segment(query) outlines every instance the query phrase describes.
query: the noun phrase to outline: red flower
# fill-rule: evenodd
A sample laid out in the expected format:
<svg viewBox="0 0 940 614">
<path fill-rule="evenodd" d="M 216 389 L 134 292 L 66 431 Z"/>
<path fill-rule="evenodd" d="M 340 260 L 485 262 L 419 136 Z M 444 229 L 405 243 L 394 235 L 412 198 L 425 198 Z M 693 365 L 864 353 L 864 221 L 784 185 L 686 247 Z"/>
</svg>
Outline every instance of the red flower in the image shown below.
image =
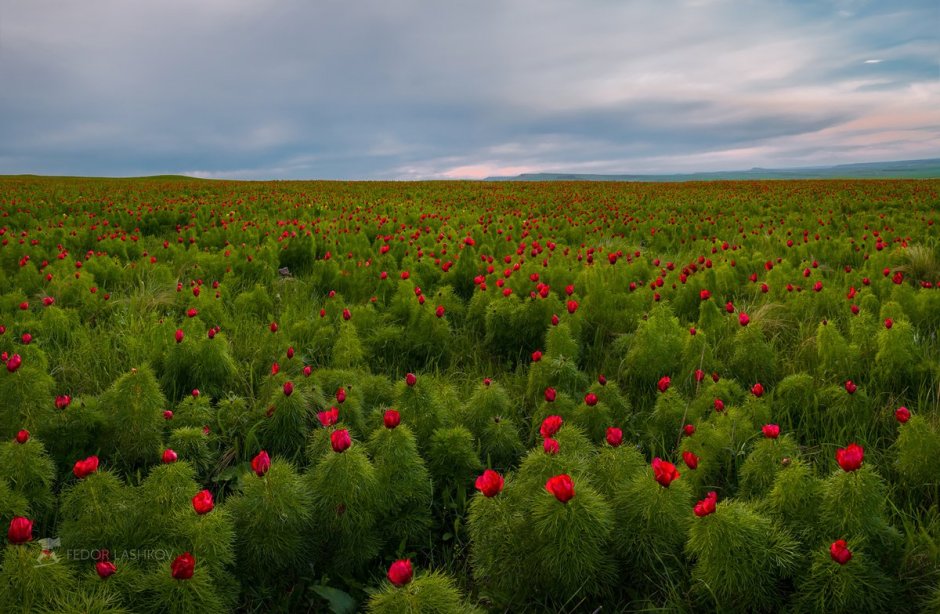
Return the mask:
<svg viewBox="0 0 940 614">
<path fill-rule="evenodd" d="M 330 437 L 332 449 L 338 453 L 344 452 L 346 450 L 351 446 L 351 439 L 348 430 L 344 429 L 333 431 Z"/>
<path fill-rule="evenodd" d="M 771 439 L 777 439 L 779 435 L 780 431 L 780 427 L 775 424 L 765 424 L 762 428 L 762 432 L 765 437 Z"/>
<path fill-rule="evenodd" d="M 654 478 L 662 487 L 668 487 L 672 481 L 679 478 L 680 474 L 674 464 L 656 457 L 651 463 L 654 474 Z"/>
<path fill-rule="evenodd" d="M 252 459 L 251 464 L 252 469 L 259 478 L 265 475 L 271 466 L 271 461 L 270 457 L 266 451 L 262 450 Z"/>
<path fill-rule="evenodd" d="M 192 504 L 196 513 L 200 515 L 206 514 L 214 509 L 214 501 L 213 496 L 209 490 L 202 490 L 192 498 Z"/>
<path fill-rule="evenodd" d="M 623 438 L 623 434 L 621 429 L 616 427 L 608 427 L 606 431 L 606 440 L 609 445 L 613 447 L 618 447 L 622 444 Z"/>
<path fill-rule="evenodd" d="M 540 428 L 540 435 L 544 438 L 553 437 L 559 430 L 563 423 L 563 419 L 557 415 L 552 415 L 545 418 Z"/>
<path fill-rule="evenodd" d="M 436 317 L 441 318 L 443 317 L 445 313 L 445 309 L 444 307 L 439 305 L 435 310 L 435 313 Z"/>
<path fill-rule="evenodd" d="M 288 359 L 292 359 L 295 354 L 295 349 L 291 346 L 289 346 L 287 350 L 286 355 Z"/>
<path fill-rule="evenodd" d="M 884 325 L 886 329 L 891 329 L 893 325 L 893 320 L 890 318 L 888 318 L 884 320 Z"/>
<path fill-rule="evenodd" d="M 705 374 L 705 372 L 704 371 L 700 369 L 696 369 L 694 376 L 695 376 L 695 381 L 698 382 L 702 382 L 704 378 Z"/>
<path fill-rule="evenodd" d="M 410 372 L 406 374 L 405 380 L 406 384 L 410 387 L 412 387 L 416 385 L 417 379 L 415 374 Z"/>
<path fill-rule="evenodd" d="M 709 299 L 711 296 L 710 290 L 704 289 L 700 291 L 700 300 L 704 301 Z"/>
<path fill-rule="evenodd" d="M 847 548 L 847 544 L 845 540 L 841 539 L 832 543 L 830 547 L 830 553 L 832 560 L 841 565 L 845 565 L 852 559 L 852 552 Z"/>
<path fill-rule="evenodd" d="M 544 397 L 546 402 L 555 402 L 557 394 L 554 388 L 549 387 L 544 390 Z"/>
<path fill-rule="evenodd" d="M 531 357 L 532 362 L 538 362 L 541 360 L 542 356 L 542 352 L 538 350 L 532 352 Z"/>
<path fill-rule="evenodd" d="M 101 579 L 105 579 L 113 575 L 116 571 L 116 567 L 113 562 L 107 561 L 98 561 L 95 566 L 98 575 Z"/>
<path fill-rule="evenodd" d="M 693 436 L 696 430 L 694 425 L 690 424 L 686 424 L 683 428 L 683 432 L 685 436 Z"/>
<path fill-rule="evenodd" d="M 710 491 L 703 500 L 697 502 L 694 507 L 694 512 L 697 517 L 704 517 L 715 512 L 717 500 L 717 493 L 714 491 Z"/>
<path fill-rule="evenodd" d="M 847 380 L 845 383 L 845 388 L 848 394 L 854 394 L 857 390 L 857 386 L 851 380 Z"/>
<path fill-rule="evenodd" d="M 544 439 L 543 444 L 543 450 L 546 454 L 553 455 L 557 454 L 559 451 L 559 445 L 558 441 L 554 439 L 549 437 Z"/>
<path fill-rule="evenodd" d="M 584 398 L 585 404 L 589 406 L 595 406 L 598 401 L 598 397 L 593 393 L 588 393 Z"/>
<path fill-rule="evenodd" d="M 579 305 L 577 301 L 573 300 L 568 300 L 566 305 L 568 313 L 573 315 L 577 310 Z"/>
<path fill-rule="evenodd" d="M 492 497 L 498 494 L 502 491 L 504 484 L 504 479 L 498 472 L 488 469 L 476 479 L 475 485 L 476 489 L 483 493 L 487 498 Z"/>
<path fill-rule="evenodd" d="M 171 564 L 171 574 L 174 579 L 181 580 L 186 580 L 192 578 L 194 572 L 195 560 L 193 556 L 188 552 L 187 552 L 177 557 Z"/>
<path fill-rule="evenodd" d="M 318 420 L 324 427 L 328 427 L 337 423 L 338 419 L 338 410 L 336 407 L 332 407 L 328 410 L 322 411 L 317 413 Z"/>
<path fill-rule="evenodd" d="M 83 460 L 76 461 L 73 468 L 73 473 L 78 479 L 82 479 L 97 471 L 99 463 L 99 460 L 97 456 L 90 456 Z"/>
<path fill-rule="evenodd" d="M 389 409 L 384 412 L 383 421 L 385 428 L 389 429 L 393 429 L 397 427 L 400 423 L 400 414 L 397 410 Z"/>
<path fill-rule="evenodd" d="M 291 396 L 295 387 L 291 381 L 288 381 L 284 383 L 283 388 L 283 392 L 285 396 Z"/>
<path fill-rule="evenodd" d="M 164 410 L 163 414 L 162 414 L 165 420 L 172 420 L 174 416 L 172 410 Z"/>
<path fill-rule="evenodd" d="M 25 444 L 29 440 L 30 434 L 28 430 L 23 429 L 18 432 L 15 438 L 15 441 L 20 444 Z"/>
<path fill-rule="evenodd" d="M 162 462 L 165 464 L 169 464 L 177 461 L 178 457 L 177 453 L 171 449 L 165 449 L 162 455 Z"/>
<path fill-rule="evenodd" d="M 864 449 L 855 443 L 851 443 L 845 448 L 841 448 L 837 450 L 836 455 L 837 462 L 844 471 L 849 472 L 859 469 L 864 459 Z"/>
<path fill-rule="evenodd" d="M 177 329 L 175 333 L 175 340 L 177 344 L 181 343 L 183 341 L 184 337 L 184 331 L 181 329 Z"/>
<path fill-rule="evenodd" d="M 270 332 L 275 333 L 277 332 L 279 328 L 277 322 L 275 321 L 271 323 L 269 327 L 270 331 Z"/>
<path fill-rule="evenodd" d="M 743 327 L 748 325 L 750 321 L 749 317 L 746 313 L 742 312 L 740 312 L 738 317 L 739 321 L 739 324 Z"/>
<path fill-rule="evenodd" d="M 549 478 L 545 485 L 546 490 L 556 497 L 561 503 L 567 503 L 575 494 L 573 483 L 571 477 L 566 474 L 562 474 Z"/>
<path fill-rule="evenodd" d="M 896 410 L 895 415 L 896 420 L 900 423 L 904 424 L 909 420 L 911 416 L 911 412 L 906 407 L 902 406 Z"/>
<path fill-rule="evenodd" d="M 17 371 L 20 367 L 22 363 L 22 357 L 18 354 L 14 354 L 6 361 L 6 367 L 8 372 L 13 373 Z"/>
<path fill-rule="evenodd" d="M 413 579 L 413 570 L 410 560 L 406 559 L 402 559 L 394 561 L 389 568 L 387 575 L 388 580 L 396 587 L 401 587 L 407 585 Z"/>
<path fill-rule="evenodd" d="M 714 400 L 714 408 L 716 412 L 720 412 L 724 410 L 725 406 L 724 402 L 721 399 L 717 398 L 715 399 Z"/>
<path fill-rule="evenodd" d="M 687 467 L 691 470 L 696 470 L 700 459 L 693 452 L 689 451 L 684 451 L 682 454 L 683 460 Z"/>
<path fill-rule="evenodd" d="M 26 517 L 18 516 L 14 516 L 10 523 L 8 531 L 8 539 L 10 543 L 16 545 L 28 542 L 33 539 L 32 531 L 33 527 L 33 522 Z"/>
<path fill-rule="evenodd" d="M 351 313 L 349 309 L 348 308 L 344 308 L 342 312 L 342 318 L 346 321 L 350 320 L 351 318 Z"/>
<path fill-rule="evenodd" d="M 671 382 L 671 378 L 668 376 L 663 376 L 659 381 L 657 385 L 660 392 L 665 393 L 670 386 Z"/>
<path fill-rule="evenodd" d="M 756 397 L 761 397 L 764 393 L 764 389 L 761 383 L 759 382 L 753 385 L 751 389 L 751 393 Z"/>
</svg>

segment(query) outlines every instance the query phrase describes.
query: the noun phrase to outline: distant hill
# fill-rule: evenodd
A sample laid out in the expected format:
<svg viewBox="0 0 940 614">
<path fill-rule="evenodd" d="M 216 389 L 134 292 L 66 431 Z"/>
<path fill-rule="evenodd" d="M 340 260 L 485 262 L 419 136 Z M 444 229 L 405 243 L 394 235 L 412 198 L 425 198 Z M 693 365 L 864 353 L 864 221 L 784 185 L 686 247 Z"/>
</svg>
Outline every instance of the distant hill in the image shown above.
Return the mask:
<svg viewBox="0 0 940 614">
<path fill-rule="evenodd" d="M 848 164 L 843 165 L 776 169 L 754 168 L 747 170 L 691 173 L 685 174 L 615 174 L 526 173 L 511 177 L 487 177 L 487 181 L 603 181 L 666 182 L 732 180 L 799 179 L 829 179 L 844 178 L 848 179 L 869 178 L 873 179 L 902 178 L 940 178 L 940 158 L 932 159 Z"/>
</svg>

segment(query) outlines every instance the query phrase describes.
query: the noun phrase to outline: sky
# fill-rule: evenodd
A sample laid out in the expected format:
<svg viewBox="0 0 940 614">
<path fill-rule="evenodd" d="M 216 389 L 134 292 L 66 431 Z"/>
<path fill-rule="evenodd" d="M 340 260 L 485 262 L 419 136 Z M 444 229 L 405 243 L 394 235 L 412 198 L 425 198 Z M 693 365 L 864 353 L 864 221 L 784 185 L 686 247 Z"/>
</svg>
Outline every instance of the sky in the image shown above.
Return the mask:
<svg viewBox="0 0 940 614">
<path fill-rule="evenodd" d="M 788 167 L 940 157 L 940 3 L 935 0 L 451 0 L 439 1 L 387 0 L 82 0 L 6 0 L 0 4 L 0 173 L 130 176 L 177 173 L 210 178 L 261 179 L 453 179 L 536 172 L 665 173 Z"/>
</svg>

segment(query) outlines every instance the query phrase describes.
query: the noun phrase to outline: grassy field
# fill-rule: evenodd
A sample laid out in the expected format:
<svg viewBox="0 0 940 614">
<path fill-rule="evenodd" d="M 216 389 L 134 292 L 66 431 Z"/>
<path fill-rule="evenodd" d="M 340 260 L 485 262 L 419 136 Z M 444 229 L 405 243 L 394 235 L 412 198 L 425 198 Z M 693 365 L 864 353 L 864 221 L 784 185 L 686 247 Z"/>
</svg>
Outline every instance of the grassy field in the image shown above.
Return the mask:
<svg viewBox="0 0 940 614">
<path fill-rule="evenodd" d="M 587 611 L 927 612 L 940 610 L 940 180 L 715 181 L 698 183 L 542 182 L 229 182 L 166 177 L 114 179 L 0 177 L 0 526 L 10 528 L 0 559 L 0 601 L 5 611 L 132 612 L 250 611 L 497 612 Z"/>
</svg>

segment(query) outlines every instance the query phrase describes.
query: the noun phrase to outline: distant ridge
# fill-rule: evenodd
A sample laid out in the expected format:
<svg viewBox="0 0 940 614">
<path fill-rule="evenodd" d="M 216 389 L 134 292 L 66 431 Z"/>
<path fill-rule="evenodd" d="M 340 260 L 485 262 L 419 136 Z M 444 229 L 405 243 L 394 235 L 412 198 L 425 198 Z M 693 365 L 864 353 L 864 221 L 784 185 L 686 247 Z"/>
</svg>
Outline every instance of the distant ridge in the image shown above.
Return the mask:
<svg viewBox="0 0 940 614">
<path fill-rule="evenodd" d="M 877 179 L 900 178 L 940 178 L 940 157 L 930 159 L 847 164 L 842 165 L 775 169 L 755 168 L 748 170 L 691 173 L 685 174 L 594 174 L 562 173 L 528 173 L 510 177 L 487 177 L 486 181 L 612 181 L 657 182 L 709 181 L 724 180 L 803 179 L 855 179 L 864 178 Z"/>
</svg>

